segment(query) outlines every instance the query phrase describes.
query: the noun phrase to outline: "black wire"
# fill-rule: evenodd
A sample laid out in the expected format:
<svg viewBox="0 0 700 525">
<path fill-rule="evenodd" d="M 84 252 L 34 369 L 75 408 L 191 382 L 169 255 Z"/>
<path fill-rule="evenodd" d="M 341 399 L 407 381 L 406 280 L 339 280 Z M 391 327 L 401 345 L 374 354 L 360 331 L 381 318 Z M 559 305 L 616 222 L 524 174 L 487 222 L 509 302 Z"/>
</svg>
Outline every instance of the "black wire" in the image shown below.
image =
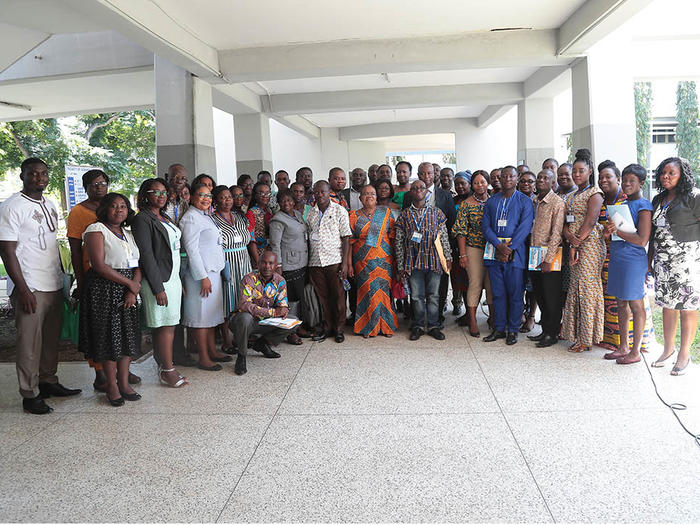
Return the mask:
<svg viewBox="0 0 700 525">
<path fill-rule="evenodd" d="M 663 404 L 670 409 L 672 413 L 684 431 L 694 438 L 695 444 L 700 447 L 700 434 L 693 434 L 683 423 L 677 413 L 679 411 L 686 410 L 687 406 L 682 403 L 669 403 L 664 400 L 660 394 L 652 373 L 644 353 L 640 353 L 644 361 L 656 394 Z"/>
</svg>

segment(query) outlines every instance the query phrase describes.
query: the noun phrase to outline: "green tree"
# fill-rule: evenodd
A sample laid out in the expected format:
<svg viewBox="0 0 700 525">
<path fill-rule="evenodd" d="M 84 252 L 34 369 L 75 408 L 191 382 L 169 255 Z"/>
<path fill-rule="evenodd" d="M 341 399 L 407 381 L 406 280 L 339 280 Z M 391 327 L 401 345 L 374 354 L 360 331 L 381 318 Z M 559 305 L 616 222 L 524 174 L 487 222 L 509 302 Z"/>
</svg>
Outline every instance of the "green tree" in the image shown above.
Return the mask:
<svg viewBox="0 0 700 525">
<path fill-rule="evenodd" d="M 442 159 L 444 164 L 449 164 L 456 165 L 456 154 L 454 153 L 446 153 L 442 155 Z"/>
<path fill-rule="evenodd" d="M 677 107 L 676 118 L 678 123 L 676 130 L 676 140 L 678 155 L 689 160 L 697 181 L 700 183 L 700 129 L 698 126 L 699 119 L 698 104 L 696 85 L 694 81 L 680 81 L 677 87 Z"/>
<path fill-rule="evenodd" d="M 651 109 L 653 97 L 652 86 L 651 82 L 634 82 L 634 89 L 636 132 L 637 162 L 641 165 L 648 168 L 650 161 L 651 137 L 651 124 L 652 118 L 651 113 Z"/>
</svg>

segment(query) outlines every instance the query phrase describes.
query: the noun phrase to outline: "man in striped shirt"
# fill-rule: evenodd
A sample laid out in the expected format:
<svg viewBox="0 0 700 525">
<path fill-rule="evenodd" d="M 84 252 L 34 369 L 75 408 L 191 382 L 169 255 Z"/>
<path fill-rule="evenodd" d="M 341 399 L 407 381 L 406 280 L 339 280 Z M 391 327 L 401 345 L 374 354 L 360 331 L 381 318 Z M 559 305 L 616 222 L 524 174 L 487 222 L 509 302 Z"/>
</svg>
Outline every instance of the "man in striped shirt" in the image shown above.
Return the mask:
<svg viewBox="0 0 700 525">
<path fill-rule="evenodd" d="M 410 340 L 418 340 L 425 331 L 427 313 L 427 333 L 440 341 L 446 339 L 439 326 L 439 289 L 441 276 L 443 272 L 435 244 L 436 240 L 439 236 L 449 268 L 451 254 L 446 224 L 447 219 L 441 210 L 427 204 L 426 199 L 427 189 L 423 180 L 418 180 L 411 185 L 412 204 L 402 212 L 396 222 L 396 256 L 397 266 L 401 279 L 410 283 L 413 312 Z"/>
</svg>

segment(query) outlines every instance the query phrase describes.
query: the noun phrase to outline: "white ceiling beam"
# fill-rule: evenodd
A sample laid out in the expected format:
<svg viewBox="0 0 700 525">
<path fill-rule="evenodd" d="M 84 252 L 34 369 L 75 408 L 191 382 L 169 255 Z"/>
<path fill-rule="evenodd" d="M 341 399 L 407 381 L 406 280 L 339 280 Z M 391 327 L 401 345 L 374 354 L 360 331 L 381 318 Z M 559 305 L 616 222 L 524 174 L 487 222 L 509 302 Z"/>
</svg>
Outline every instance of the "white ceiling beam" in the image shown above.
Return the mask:
<svg viewBox="0 0 700 525">
<path fill-rule="evenodd" d="M 227 50 L 219 52 L 219 62 L 225 78 L 232 82 L 258 81 L 376 73 L 385 73 L 521 66 L 557 65 L 562 62 L 555 56 L 557 40 L 557 30 L 470 33 L 435 37 L 405 38 L 382 40 L 361 40 L 329 42 Z"/>
<path fill-rule="evenodd" d="M 108 31 L 104 32 L 61 34 L 51 36 L 0 74 L 0 84 L 33 82 L 98 74 L 117 71 L 153 69 L 153 52 L 131 42 L 116 32 Z"/>
<path fill-rule="evenodd" d="M 511 109 L 515 106 L 513 105 L 490 105 L 477 117 L 477 125 L 479 128 L 483 128 L 487 127 L 507 113 Z"/>
<path fill-rule="evenodd" d="M 37 46 L 50 37 L 49 34 L 38 31 L 31 30 L 26 28 L 4 23 L 0 23 L 0 35 L 2 35 L 2 49 L 0 52 L 0 72 L 5 70 Z"/>
<path fill-rule="evenodd" d="M 18 111 L 14 114 L 8 113 L 0 106 L 0 122 L 8 122 L 45 119 L 67 117 L 84 114 L 102 114 L 141 110 L 154 109 L 154 104 L 145 104 L 143 105 L 116 106 L 92 106 L 85 108 L 81 108 L 69 111 L 60 112 L 43 113 L 35 114 L 30 112 Z"/>
<path fill-rule="evenodd" d="M 274 115 L 270 115 L 271 118 L 293 130 L 311 139 L 320 139 L 321 135 L 321 129 L 310 121 L 301 116 L 296 115 L 292 115 L 284 117 Z"/>
<path fill-rule="evenodd" d="M 279 115 L 302 114 L 410 108 L 462 106 L 472 104 L 497 104 L 514 103 L 523 98 L 523 84 L 519 82 L 507 83 L 477 84 L 374 89 L 311 93 L 283 94 L 260 97 L 265 112 Z"/>
<path fill-rule="evenodd" d="M 538 98 L 551 98 L 571 87 L 571 74 L 570 65 L 564 66 L 549 66 L 540 68 L 524 81 L 524 96 L 527 98 L 533 97 Z"/>
<path fill-rule="evenodd" d="M 453 133 L 460 128 L 476 125 L 476 118 L 450 118 L 446 119 L 419 120 L 390 122 L 360 125 L 343 127 L 339 128 L 339 140 L 343 141 L 369 139 L 384 137 L 415 135 L 432 134 Z"/>
<path fill-rule="evenodd" d="M 262 107 L 259 96 L 240 84 L 229 85 L 225 84 L 217 84 L 212 86 L 212 102 L 213 106 L 232 115 L 258 113 L 262 112 Z"/>
<path fill-rule="evenodd" d="M 558 41 L 556 55 L 578 56 L 583 54 L 593 45 L 612 32 L 654 0 L 587 0 L 560 26 L 558 33 Z"/>
<path fill-rule="evenodd" d="M 217 51 L 205 43 L 197 36 L 177 24 L 154 2 L 126 0 L 62 0 L 67 4 L 101 24 L 118 32 L 133 41 L 209 82 L 222 81 L 220 71 Z"/>
</svg>

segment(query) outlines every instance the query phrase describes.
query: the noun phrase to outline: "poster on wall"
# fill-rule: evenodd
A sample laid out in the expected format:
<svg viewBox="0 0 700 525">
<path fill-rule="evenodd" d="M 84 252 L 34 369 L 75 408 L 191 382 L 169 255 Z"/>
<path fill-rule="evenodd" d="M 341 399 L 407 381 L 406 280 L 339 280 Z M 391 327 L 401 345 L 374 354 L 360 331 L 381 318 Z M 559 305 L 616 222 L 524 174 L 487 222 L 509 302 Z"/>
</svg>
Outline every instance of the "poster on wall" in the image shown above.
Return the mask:
<svg viewBox="0 0 700 525">
<path fill-rule="evenodd" d="M 92 169 L 97 169 L 102 170 L 102 167 L 70 165 L 65 165 L 65 189 L 68 212 L 77 204 L 88 198 L 87 194 L 83 186 L 82 177 L 84 173 Z"/>
</svg>

